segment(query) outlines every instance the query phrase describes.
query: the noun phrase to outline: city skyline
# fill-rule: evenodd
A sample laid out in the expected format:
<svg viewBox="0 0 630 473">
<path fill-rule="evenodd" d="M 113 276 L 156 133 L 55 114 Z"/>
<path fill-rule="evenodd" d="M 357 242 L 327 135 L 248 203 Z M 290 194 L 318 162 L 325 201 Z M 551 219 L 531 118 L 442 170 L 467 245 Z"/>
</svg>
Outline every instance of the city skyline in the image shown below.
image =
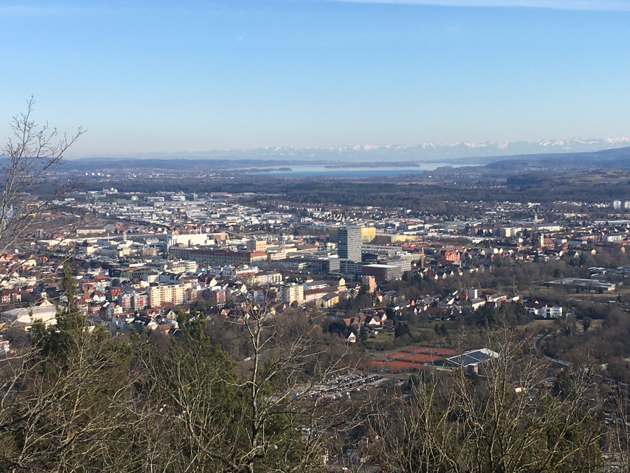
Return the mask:
<svg viewBox="0 0 630 473">
<path fill-rule="evenodd" d="M 0 55 L 13 71 L 0 78 L 0 132 L 7 137 L 9 118 L 25 109 L 25 101 L 34 94 L 36 121 L 48 121 L 71 134 L 79 125 L 88 130 L 68 157 L 190 152 L 219 149 L 245 149 L 276 146 L 302 148 L 392 144 L 411 146 L 426 142 L 442 143 L 559 140 L 583 137 L 629 137 L 630 93 L 624 86 L 630 77 L 629 1 L 494 1 L 486 0 L 264 1 L 185 2 L 175 7 L 165 2 L 93 2 L 87 7 L 78 1 L 13 3 L 0 7 Z"/>
</svg>

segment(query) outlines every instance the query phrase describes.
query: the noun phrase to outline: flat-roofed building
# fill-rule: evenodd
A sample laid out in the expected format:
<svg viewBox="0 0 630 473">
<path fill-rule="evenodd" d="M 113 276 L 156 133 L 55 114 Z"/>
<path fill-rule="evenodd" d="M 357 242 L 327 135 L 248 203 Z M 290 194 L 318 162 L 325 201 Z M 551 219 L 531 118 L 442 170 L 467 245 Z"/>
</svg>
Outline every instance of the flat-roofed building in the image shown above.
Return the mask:
<svg viewBox="0 0 630 473">
<path fill-rule="evenodd" d="M 266 240 L 252 239 L 251 239 L 247 241 L 247 249 L 248 251 L 257 252 L 266 252 L 267 247 L 267 243 Z"/>
<path fill-rule="evenodd" d="M 362 258 L 362 251 L 361 228 L 356 226 L 347 226 L 338 228 L 338 252 L 339 258 L 349 260 L 355 262 L 361 262 Z"/>
<path fill-rule="evenodd" d="M 184 285 L 160 285 L 158 286 L 153 286 L 147 289 L 147 293 L 149 296 L 149 303 L 151 308 L 162 306 L 165 303 L 169 303 L 177 306 L 184 303 Z"/>
<path fill-rule="evenodd" d="M 361 239 L 362 243 L 369 243 L 373 241 L 376 237 L 376 231 L 375 227 L 362 227 L 361 230 Z"/>
<path fill-rule="evenodd" d="M 364 265 L 362 269 L 364 276 L 373 276 L 377 282 L 391 281 L 401 279 L 402 273 L 401 269 L 399 266 L 387 264 L 372 264 L 368 265 Z"/>
<path fill-rule="evenodd" d="M 187 260 L 195 261 L 200 264 L 206 264 L 212 266 L 222 266 L 231 265 L 235 266 L 250 265 L 253 263 L 267 260 L 267 256 L 265 252 L 246 251 L 214 250 L 191 249 L 174 247 L 170 251 L 171 255 Z"/>
<path fill-rule="evenodd" d="M 283 297 L 284 301 L 290 304 L 294 302 L 300 303 L 304 302 L 304 289 L 302 284 L 296 284 L 294 283 L 283 287 Z"/>
<path fill-rule="evenodd" d="M 56 325 L 56 320 L 57 308 L 53 305 L 47 304 L 36 307 L 13 309 L 2 313 L 0 319 L 2 323 L 11 324 L 17 324 L 25 326 L 31 326 L 35 321 L 39 321 L 45 324 L 45 326 Z"/>
</svg>

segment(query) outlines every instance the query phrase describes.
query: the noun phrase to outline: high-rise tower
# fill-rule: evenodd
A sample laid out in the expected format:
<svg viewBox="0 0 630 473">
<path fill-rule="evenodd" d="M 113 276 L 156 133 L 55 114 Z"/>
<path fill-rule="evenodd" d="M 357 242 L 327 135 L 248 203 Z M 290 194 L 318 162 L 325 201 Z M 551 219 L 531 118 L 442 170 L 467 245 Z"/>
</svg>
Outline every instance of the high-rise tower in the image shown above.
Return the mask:
<svg viewBox="0 0 630 473">
<path fill-rule="evenodd" d="M 347 226 L 345 227 L 340 227 L 338 231 L 338 252 L 339 258 L 346 259 L 355 262 L 361 262 L 362 258 L 362 254 L 361 250 L 362 246 L 361 235 L 361 228 L 356 226 Z"/>
</svg>

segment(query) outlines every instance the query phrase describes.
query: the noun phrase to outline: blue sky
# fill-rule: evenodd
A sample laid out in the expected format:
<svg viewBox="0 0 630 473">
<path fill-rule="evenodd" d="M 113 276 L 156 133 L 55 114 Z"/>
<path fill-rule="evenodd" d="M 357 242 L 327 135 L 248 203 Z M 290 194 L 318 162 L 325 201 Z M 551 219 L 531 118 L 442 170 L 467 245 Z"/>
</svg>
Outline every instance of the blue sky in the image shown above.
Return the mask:
<svg viewBox="0 0 630 473">
<path fill-rule="evenodd" d="M 73 149 L 71 156 L 113 155 L 269 146 L 310 147 L 389 143 L 411 145 L 422 142 L 495 141 L 630 136 L 630 0 L 418 0 L 330 1 L 320 0 L 89 1 L 15 2 L 0 0 L 0 138 L 7 136 L 9 118 L 24 108 L 27 97 L 36 96 L 36 117 L 71 133 L 80 124 L 89 131 Z"/>
</svg>

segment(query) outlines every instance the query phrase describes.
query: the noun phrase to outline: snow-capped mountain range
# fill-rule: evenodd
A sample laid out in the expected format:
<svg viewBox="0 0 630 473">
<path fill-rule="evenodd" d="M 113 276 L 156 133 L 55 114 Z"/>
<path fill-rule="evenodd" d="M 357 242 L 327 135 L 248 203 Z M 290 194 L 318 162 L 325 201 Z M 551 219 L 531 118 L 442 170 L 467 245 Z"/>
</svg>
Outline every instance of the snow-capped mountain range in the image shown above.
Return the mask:
<svg viewBox="0 0 630 473">
<path fill-rule="evenodd" d="M 630 146 L 630 138 L 607 138 L 601 139 L 544 140 L 535 142 L 518 141 L 510 142 L 495 142 L 491 141 L 479 142 L 433 143 L 424 143 L 414 146 L 376 145 L 362 145 L 333 149 L 329 151 L 350 155 L 355 153 L 365 156 L 370 154 L 389 155 L 397 159 L 444 160 L 493 157 L 538 154 L 590 152 L 627 147 Z M 277 153 L 282 153 L 288 151 L 288 149 L 275 148 Z M 320 152 L 325 150 L 316 150 Z M 299 150 L 303 152 L 307 150 Z"/>
<path fill-rule="evenodd" d="M 590 152 L 627 147 L 630 147 L 630 138 L 606 138 L 600 139 L 545 140 L 534 142 L 521 141 L 507 142 L 492 142 L 421 143 L 417 145 L 407 146 L 386 144 L 382 145 L 363 145 L 322 148 L 308 148 L 274 147 L 233 150 L 216 150 L 193 152 L 163 153 L 149 153 L 141 155 L 129 156 L 135 158 L 170 159 L 174 158 L 195 159 L 256 159 L 311 162 L 328 161 L 336 162 L 343 161 L 384 161 L 467 162 L 480 164 L 494 161 L 493 157 L 527 155 Z"/>
</svg>

